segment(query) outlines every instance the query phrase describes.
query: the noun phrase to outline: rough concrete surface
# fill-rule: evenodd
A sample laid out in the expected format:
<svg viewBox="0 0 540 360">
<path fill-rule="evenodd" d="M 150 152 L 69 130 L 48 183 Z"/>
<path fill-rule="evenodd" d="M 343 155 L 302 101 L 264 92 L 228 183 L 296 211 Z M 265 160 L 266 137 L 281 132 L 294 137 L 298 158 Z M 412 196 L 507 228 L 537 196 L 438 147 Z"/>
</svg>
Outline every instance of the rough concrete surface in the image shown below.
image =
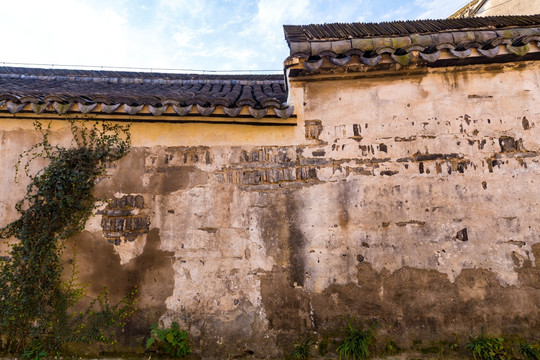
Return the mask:
<svg viewBox="0 0 540 360">
<path fill-rule="evenodd" d="M 141 345 L 153 322 L 168 326 L 174 320 L 189 331 L 196 354 L 206 358 L 278 358 L 289 352 L 295 340 L 311 334 L 326 335 L 338 334 L 345 315 L 380 323 L 379 338 L 390 339 L 405 348 L 447 341 L 463 342 L 483 329 L 492 334 L 515 334 L 538 339 L 540 293 L 539 182 L 540 64 L 532 62 L 506 65 L 484 65 L 430 70 L 420 75 L 380 76 L 357 79 L 347 77 L 317 81 L 291 81 L 291 94 L 299 110 L 297 127 L 193 124 L 167 125 L 163 141 L 155 135 L 162 124 L 133 124 L 133 149 L 129 155 L 112 166 L 96 188 L 96 194 L 103 202 L 83 233 L 68 241 L 68 251 L 76 243 L 81 280 L 91 282 L 89 295 L 95 295 L 107 284 L 113 300 L 119 300 L 133 285 L 139 287 L 139 311 L 126 327 L 125 344 Z M 25 185 L 12 183 L 17 155 L 38 139 L 27 121 L 1 119 L 0 126 L 2 173 L 0 180 L 0 226 L 15 218 L 13 207 Z M 58 141 L 68 142 L 65 123 L 56 121 L 52 131 Z M 229 135 L 225 138 L 215 135 L 221 131 Z"/>
</svg>

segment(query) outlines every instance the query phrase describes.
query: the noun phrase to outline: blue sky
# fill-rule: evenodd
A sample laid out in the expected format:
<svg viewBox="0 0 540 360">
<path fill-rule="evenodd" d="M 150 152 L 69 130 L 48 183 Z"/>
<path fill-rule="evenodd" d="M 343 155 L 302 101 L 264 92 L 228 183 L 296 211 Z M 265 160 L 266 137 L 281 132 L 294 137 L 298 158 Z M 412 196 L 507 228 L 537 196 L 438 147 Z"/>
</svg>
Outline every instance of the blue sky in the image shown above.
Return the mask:
<svg viewBox="0 0 540 360">
<path fill-rule="evenodd" d="M 280 70 L 288 52 L 282 29 L 282 24 L 298 24 L 348 22 L 375 22 L 410 19 L 444 18 L 466 4 L 467 0 L 363 0 L 349 1 L 327 0 L 102 0 L 19 0 L 5 2 L 0 17 L 0 28 L 4 36 L 4 44 L 0 56 L 0 63 L 28 63 L 61 65 L 147 68 L 158 69 L 177 69 L 182 72 L 207 71 L 247 70 L 255 72 L 265 70 Z"/>
</svg>

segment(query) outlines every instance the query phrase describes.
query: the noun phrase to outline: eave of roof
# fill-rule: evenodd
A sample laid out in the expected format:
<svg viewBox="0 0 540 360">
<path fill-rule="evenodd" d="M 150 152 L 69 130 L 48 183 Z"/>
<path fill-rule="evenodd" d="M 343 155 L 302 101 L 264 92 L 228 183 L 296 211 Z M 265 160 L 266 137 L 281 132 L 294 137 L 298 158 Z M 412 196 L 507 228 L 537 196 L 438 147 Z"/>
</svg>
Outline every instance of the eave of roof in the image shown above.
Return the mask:
<svg viewBox="0 0 540 360">
<path fill-rule="evenodd" d="M 287 105 L 287 91 L 283 75 L 208 75 L 76 70 L 0 67 L 0 112 L 15 114 L 30 112 L 37 114 L 51 113 L 61 115 L 71 113 L 114 116 L 118 115 L 141 116 L 152 115 L 158 117 L 238 117 L 287 119 L 293 115 L 293 107 Z"/>
<path fill-rule="evenodd" d="M 284 26 L 285 36 L 290 48 L 290 56 L 285 62 L 286 66 L 297 66 L 300 62 L 307 71 L 318 71 L 325 62 L 335 67 L 347 66 L 353 58 L 358 58 L 360 63 L 369 67 L 377 66 L 384 57 L 402 66 L 408 65 L 412 62 L 419 63 L 433 63 L 439 60 L 443 52 L 458 60 L 473 56 L 483 56 L 487 61 L 499 55 L 513 54 L 520 57 L 530 52 L 537 52 L 540 41 L 540 15 L 533 16 L 503 16 L 479 18 L 433 20 L 398 21 L 387 23 L 364 23 L 293 26 Z"/>
</svg>

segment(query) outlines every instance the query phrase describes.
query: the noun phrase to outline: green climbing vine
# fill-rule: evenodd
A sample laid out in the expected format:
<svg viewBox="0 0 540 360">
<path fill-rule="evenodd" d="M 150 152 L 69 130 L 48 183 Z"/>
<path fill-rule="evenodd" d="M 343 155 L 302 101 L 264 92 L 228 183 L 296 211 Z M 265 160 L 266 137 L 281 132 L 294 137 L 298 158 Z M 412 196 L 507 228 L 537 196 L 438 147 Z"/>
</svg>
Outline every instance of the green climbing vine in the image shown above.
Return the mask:
<svg viewBox="0 0 540 360">
<path fill-rule="evenodd" d="M 15 206 L 20 217 L 0 230 L 0 238 L 9 240 L 9 256 L 0 262 L 0 333 L 4 341 L 4 349 L 14 352 L 23 352 L 26 357 L 41 357 L 58 350 L 63 343 L 75 341 L 114 341 L 109 336 L 108 327 L 123 326 L 126 318 L 134 312 L 134 291 L 127 295 L 121 302 L 114 306 L 109 304 L 106 289 L 90 305 L 86 311 L 74 312 L 69 310 L 85 295 L 85 286 L 77 281 L 75 265 L 70 279 L 66 280 L 61 276 L 64 270 L 61 257 L 64 249 L 64 240 L 82 231 L 95 206 L 96 200 L 93 195 L 93 187 L 108 165 L 126 155 L 130 147 L 130 137 L 129 126 L 114 125 L 106 122 L 90 124 L 86 122 L 71 120 L 70 124 L 73 140 L 70 146 L 64 147 L 52 144 L 50 140 L 50 125 L 46 128 L 39 122 L 34 123 L 34 128 L 42 134 L 42 140 L 20 155 L 17 167 L 17 175 L 23 168 L 30 181 L 26 189 L 26 194 Z M 41 158 L 47 165 L 35 174 L 31 174 L 31 164 Z"/>
</svg>

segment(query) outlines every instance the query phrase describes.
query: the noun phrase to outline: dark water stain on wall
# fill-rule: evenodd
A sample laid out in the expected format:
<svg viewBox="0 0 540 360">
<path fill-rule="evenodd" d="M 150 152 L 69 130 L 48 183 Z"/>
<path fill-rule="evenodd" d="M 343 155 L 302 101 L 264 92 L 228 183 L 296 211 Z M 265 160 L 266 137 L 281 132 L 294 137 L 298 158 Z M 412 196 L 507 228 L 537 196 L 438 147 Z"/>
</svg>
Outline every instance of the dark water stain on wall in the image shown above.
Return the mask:
<svg viewBox="0 0 540 360">
<path fill-rule="evenodd" d="M 142 340 L 148 336 L 150 325 L 157 322 L 160 316 L 166 312 L 165 300 L 172 295 L 174 286 L 173 253 L 160 250 L 161 241 L 158 229 L 151 229 L 147 236 L 146 244 L 142 253 L 124 265 L 120 265 L 120 258 L 114 250 L 114 246 L 106 241 L 100 234 L 84 232 L 68 241 L 66 254 L 71 254 L 74 246 L 76 246 L 77 255 L 76 260 L 80 272 L 79 279 L 82 283 L 88 283 L 88 298 L 95 298 L 106 285 L 112 304 L 116 303 L 136 286 L 138 290 L 136 299 L 138 311 L 129 319 L 124 330 L 121 335 L 123 344 L 135 346 L 142 344 Z"/>
<path fill-rule="evenodd" d="M 263 195 L 267 206 L 259 209 L 261 235 L 265 242 L 267 255 L 272 256 L 275 264 L 271 272 L 261 277 L 261 296 L 270 332 L 276 335 L 277 344 L 290 344 L 290 336 L 298 336 L 298 331 L 303 332 L 308 330 L 312 327 L 309 315 L 309 298 L 302 288 L 305 280 L 305 250 L 306 240 L 300 226 L 299 210 L 301 206 L 298 202 L 295 190 L 279 194 L 275 193 Z"/>
<path fill-rule="evenodd" d="M 305 249 L 304 249 L 306 241 L 300 227 L 299 221 L 298 201 L 292 196 L 286 196 L 285 208 L 286 214 L 288 234 L 287 241 L 287 245 L 289 249 L 289 259 L 290 267 L 289 272 L 290 280 L 293 285 L 302 286 L 304 285 L 305 277 Z"/>
<path fill-rule="evenodd" d="M 537 305 L 540 300 L 540 243 L 533 247 L 536 262 L 536 266 L 530 263 L 516 269 L 519 275 L 520 286 L 502 286 L 493 272 L 483 269 L 464 269 L 452 284 L 446 275 L 433 270 L 427 270 L 405 267 L 393 273 L 384 270 L 380 272 L 375 271 L 369 263 L 363 262 L 358 265 L 358 284 L 332 285 L 320 294 L 313 294 L 313 304 L 316 332 L 336 332 L 343 324 L 342 316 L 356 316 L 368 323 L 375 318 L 383 325 L 379 330 L 390 335 L 403 346 L 410 347 L 415 340 L 436 341 L 453 338 L 458 334 L 465 342 L 469 336 L 476 335 L 484 328 L 487 333 L 498 334 L 519 334 L 525 337 L 533 338 L 539 336 L 540 322 L 537 311 Z"/>
<path fill-rule="evenodd" d="M 148 148 L 132 148 L 128 154 L 128 155 L 114 163 L 111 168 L 107 169 L 106 173 L 114 176 L 110 177 L 105 177 L 97 184 L 94 192 L 96 197 L 101 198 L 112 198 L 116 192 L 127 193 L 140 193 L 143 188 L 143 176 L 145 172 L 145 160 L 148 152 Z"/>
<path fill-rule="evenodd" d="M 251 216 L 255 216 L 258 220 L 260 235 L 265 244 L 267 256 L 273 257 L 276 264 L 276 271 L 283 272 L 286 276 L 290 286 L 303 286 L 305 277 L 305 253 L 304 249 L 306 241 L 300 228 L 299 219 L 299 206 L 295 191 L 292 190 L 280 193 L 276 192 L 259 194 L 259 200 L 260 206 L 251 208 Z"/>
<path fill-rule="evenodd" d="M 148 148 L 132 148 L 127 156 L 121 159 L 105 172 L 111 177 L 104 177 L 97 185 L 95 191 L 96 198 L 112 198 L 116 192 L 120 192 L 125 194 L 134 193 L 142 193 L 146 192 L 154 194 L 165 195 L 173 192 L 207 183 L 208 179 L 208 173 L 200 170 L 190 162 L 181 161 L 177 164 L 173 164 L 170 160 L 164 161 L 163 159 L 175 159 L 173 154 L 167 154 L 162 160 L 157 160 L 158 155 L 151 154 Z M 149 180 L 145 187 L 143 180 L 145 176 L 149 176 Z"/>
<path fill-rule="evenodd" d="M 275 267 L 271 273 L 261 279 L 261 296 L 268 322 L 269 332 L 276 336 L 276 346 L 284 346 L 290 344 L 292 339 L 297 337 L 301 334 L 307 334 L 311 329 L 309 297 L 301 288 L 291 286 L 286 274 Z"/>
<path fill-rule="evenodd" d="M 349 207 L 349 203 L 351 188 L 354 184 L 348 183 L 340 183 L 338 189 L 338 193 L 337 200 L 339 205 L 338 222 L 339 225 L 342 229 L 347 230 L 349 225 L 350 220 Z"/>
<path fill-rule="evenodd" d="M 201 185 L 206 184 L 208 180 L 208 174 L 200 170 L 193 166 L 171 166 L 158 168 L 156 172 L 151 175 L 149 188 L 154 193 L 161 195 L 165 195 L 180 190 L 190 188 Z"/>
</svg>

